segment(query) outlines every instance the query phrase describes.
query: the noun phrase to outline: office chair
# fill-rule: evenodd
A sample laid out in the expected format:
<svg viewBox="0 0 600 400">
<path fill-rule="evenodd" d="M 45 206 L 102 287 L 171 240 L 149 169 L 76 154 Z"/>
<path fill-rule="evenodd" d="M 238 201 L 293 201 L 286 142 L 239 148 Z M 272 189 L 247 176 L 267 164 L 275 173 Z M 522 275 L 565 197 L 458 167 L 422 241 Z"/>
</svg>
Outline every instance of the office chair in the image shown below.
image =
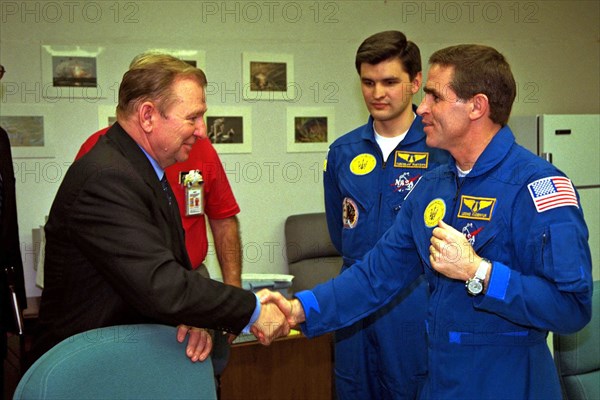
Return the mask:
<svg viewBox="0 0 600 400">
<path fill-rule="evenodd" d="M 595 281 L 592 302 L 592 318 L 588 325 L 577 333 L 566 335 L 553 334 L 554 359 L 561 383 L 564 399 L 569 400 L 580 399 L 585 400 L 600 399 L 600 281 Z"/>
<path fill-rule="evenodd" d="M 176 341 L 176 328 L 162 325 L 145 324 L 147 325 L 124 325 L 94 329 L 68 338 L 56 345 L 33 364 L 20 381 L 14 395 L 14 400 L 29 399 L 204 399 L 216 400 L 216 391 L 212 365 L 210 359 L 203 362 L 192 363 L 185 354 L 185 344 Z"/>
<path fill-rule="evenodd" d="M 328 231 L 325 213 L 311 213 L 289 216 L 285 222 L 285 230 L 286 250 L 289 272 L 294 278 L 291 288 L 292 293 L 312 288 L 317 284 L 328 280 L 338 275 L 342 265 L 342 258 L 331 242 Z"/>
</svg>

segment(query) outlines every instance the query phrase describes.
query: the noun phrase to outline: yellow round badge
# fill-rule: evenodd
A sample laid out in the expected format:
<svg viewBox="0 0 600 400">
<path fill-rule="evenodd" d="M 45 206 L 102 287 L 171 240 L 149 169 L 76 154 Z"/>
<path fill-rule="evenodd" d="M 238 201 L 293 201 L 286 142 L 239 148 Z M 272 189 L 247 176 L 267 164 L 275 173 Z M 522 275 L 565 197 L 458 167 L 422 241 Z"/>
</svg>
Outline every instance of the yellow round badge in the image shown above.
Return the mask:
<svg viewBox="0 0 600 400">
<path fill-rule="evenodd" d="M 353 174 L 358 175 L 365 175 L 371 172 L 375 167 L 377 163 L 376 159 L 373 155 L 366 153 L 358 155 L 351 161 L 350 166 L 350 170 Z"/>
<path fill-rule="evenodd" d="M 426 226 L 430 228 L 437 226 L 440 220 L 442 220 L 445 215 L 446 207 L 444 200 L 440 198 L 438 198 L 431 201 L 426 208 L 424 214 L 424 221 Z"/>
</svg>

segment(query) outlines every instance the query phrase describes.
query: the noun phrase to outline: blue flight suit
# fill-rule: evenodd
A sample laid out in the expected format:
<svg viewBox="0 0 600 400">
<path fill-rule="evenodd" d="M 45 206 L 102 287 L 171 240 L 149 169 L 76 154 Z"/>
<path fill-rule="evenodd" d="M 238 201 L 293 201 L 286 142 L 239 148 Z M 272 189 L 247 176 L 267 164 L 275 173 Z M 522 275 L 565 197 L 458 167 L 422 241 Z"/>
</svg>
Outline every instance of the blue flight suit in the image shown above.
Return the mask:
<svg viewBox="0 0 600 400">
<path fill-rule="evenodd" d="M 330 146 L 324 176 L 326 212 L 329 232 L 333 243 L 344 259 L 342 271 L 364 256 L 393 223 L 406 196 L 425 172 L 447 162 L 449 156 L 446 151 L 426 147 L 421 117 L 416 117 L 405 137 L 384 163 L 381 150 L 375 139 L 372 116 L 366 124 L 342 136 Z M 336 387 L 339 400 L 386 399 L 415 399 L 426 377 L 427 354 L 425 324 L 429 289 L 422 276 L 409 288 L 396 296 L 390 304 L 366 318 L 336 332 L 335 365 Z"/>
<path fill-rule="evenodd" d="M 425 271 L 431 292 L 428 317 L 428 375 L 420 398 L 430 399 L 561 399 L 558 376 L 546 342 L 547 332 L 572 333 L 584 327 L 591 318 L 592 279 L 588 232 L 576 192 L 558 169 L 516 144 L 512 133 L 506 125 L 494 137 L 465 178 L 458 178 L 454 161 L 424 175 L 406 200 L 394 225 L 362 260 L 331 281 L 296 294 L 302 303 L 307 317 L 301 329 L 310 337 L 353 324 L 388 302 Z M 446 222 L 464 233 L 478 255 L 490 259 L 493 265 L 486 293 L 473 297 L 467 294 L 464 282 L 447 278 L 432 269 L 429 260 L 429 245 L 433 227 L 440 216 Z"/>
</svg>

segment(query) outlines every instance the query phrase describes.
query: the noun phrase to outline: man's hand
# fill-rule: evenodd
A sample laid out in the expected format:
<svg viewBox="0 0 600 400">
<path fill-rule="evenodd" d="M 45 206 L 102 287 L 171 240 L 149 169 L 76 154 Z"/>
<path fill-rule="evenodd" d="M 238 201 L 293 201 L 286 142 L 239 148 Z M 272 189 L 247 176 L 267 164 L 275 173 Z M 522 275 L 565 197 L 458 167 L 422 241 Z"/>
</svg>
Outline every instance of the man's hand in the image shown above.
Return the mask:
<svg viewBox="0 0 600 400">
<path fill-rule="evenodd" d="M 258 319 L 251 328 L 251 331 L 263 345 L 269 345 L 276 338 L 289 335 L 290 327 L 285 315 L 282 312 L 274 303 L 265 303 L 261 305 L 261 311 Z M 261 298 L 270 291 L 265 289 L 257 293 L 257 297 Z"/>
<path fill-rule="evenodd" d="M 178 342 L 183 343 L 187 334 L 189 333 L 189 339 L 186 348 L 186 354 L 192 362 L 203 361 L 208 357 L 212 350 L 213 342 L 211 335 L 207 330 L 183 325 L 178 325 L 177 338 Z"/>
<path fill-rule="evenodd" d="M 431 266 L 440 273 L 450 278 L 465 281 L 473 277 L 478 266 L 482 259 L 475 252 L 471 245 L 463 234 L 441 220 L 433 231 L 430 240 L 431 244 L 429 248 Z"/>
<path fill-rule="evenodd" d="M 262 304 L 271 303 L 276 304 L 277 306 L 286 317 L 288 322 L 291 327 L 296 327 L 301 323 L 305 321 L 305 315 L 304 310 L 298 299 L 287 300 L 280 292 L 273 292 L 266 290 L 264 290 L 258 293 Z"/>
</svg>

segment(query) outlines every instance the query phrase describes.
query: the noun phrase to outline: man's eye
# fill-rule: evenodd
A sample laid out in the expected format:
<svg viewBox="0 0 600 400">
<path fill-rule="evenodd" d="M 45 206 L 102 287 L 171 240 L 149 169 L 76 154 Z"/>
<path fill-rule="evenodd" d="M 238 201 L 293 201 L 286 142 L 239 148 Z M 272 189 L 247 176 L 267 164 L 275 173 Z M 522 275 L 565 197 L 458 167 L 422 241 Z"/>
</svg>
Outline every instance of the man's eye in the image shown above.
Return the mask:
<svg viewBox="0 0 600 400">
<path fill-rule="evenodd" d="M 430 97 L 433 101 L 435 103 L 439 102 L 442 99 L 439 96 L 432 93 L 427 93 L 426 96 Z"/>
</svg>

